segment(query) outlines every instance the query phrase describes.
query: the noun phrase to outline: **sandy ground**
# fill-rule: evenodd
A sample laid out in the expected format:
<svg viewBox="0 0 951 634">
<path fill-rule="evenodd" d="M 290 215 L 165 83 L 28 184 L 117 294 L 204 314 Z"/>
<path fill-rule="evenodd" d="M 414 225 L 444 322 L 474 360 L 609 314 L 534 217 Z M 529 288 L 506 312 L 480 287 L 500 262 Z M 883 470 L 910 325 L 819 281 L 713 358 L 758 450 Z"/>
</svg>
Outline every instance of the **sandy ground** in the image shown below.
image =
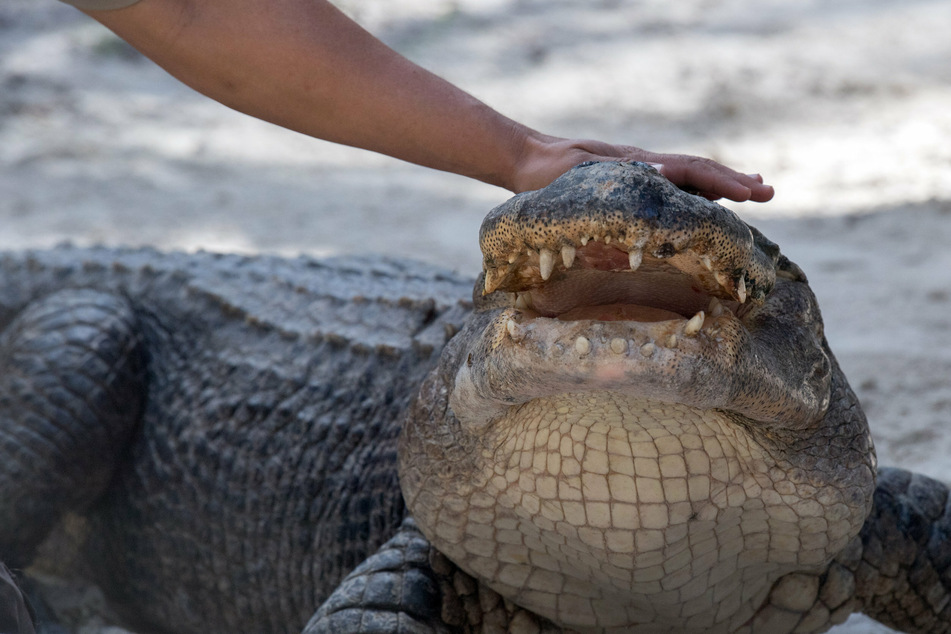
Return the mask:
<svg viewBox="0 0 951 634">
<path fill-rule="evenodd" d="M 401 2 L 347 0 L 340 5 L 393 47 L 522 122 L 552 134 L 600 138 L 654 149 L 712 156 L 741 170 L 762 172 L 778 191 L 773 203 L 731 205 L 778 243 L 807 272 L 823 306 L 829 339 L 870 417 L 881 463 L 903 465 L 951 482 L 951 250 L 951 14 L 947 0 L 843 0 L 833 3 L 810 0 L 630 0 L 408 0 Z M 325 254 L 362 250 L 415 257 L 475 273 L 480 262 L 475 235 L 484 212 L 507 197 L 506 191 L 377 156 L 308 139 L 226 110 L 183 87 L 96 24 L 53 0 L 5 0 L 0 7 L 0 248 L 46 246 L 67 240 L 78 244 L 151 245 L 166 249 Z M 836 634 L 886 631 L 856 616 Z"/>
</svg>

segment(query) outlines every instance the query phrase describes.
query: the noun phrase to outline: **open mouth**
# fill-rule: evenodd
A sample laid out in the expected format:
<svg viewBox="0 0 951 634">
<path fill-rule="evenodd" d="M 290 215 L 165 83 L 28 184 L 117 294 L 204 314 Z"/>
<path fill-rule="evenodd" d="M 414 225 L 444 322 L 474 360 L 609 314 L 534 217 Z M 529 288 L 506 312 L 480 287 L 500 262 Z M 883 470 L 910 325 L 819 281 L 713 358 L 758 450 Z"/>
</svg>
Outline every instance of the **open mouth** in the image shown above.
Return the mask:
<svg viewBox="0 0 951 634">
<path fill-rule="evenodd" d="M 495 265 L 487 256 L 484 292 L 507 291 L 512 309 L 506 327 L 511 338 L 520 342 L 531 322 L 553 320 L 564 322 L 625 322 L 630 335 L 625 337 L 624 324 L 588 325 L 591 335 L 611 335 L 607 342 L 615 352 L 649 344 L 673 348 L 684 337 L 697 337 L 701 332 L 715 337 L 726 322 L 743 320 L 753 307 L 763 303 L 769 283 L 752 276 L 732 258 L 717 258 L 690 245 L 678 250 L 668 242 L 651 249 L 646 239 L 642 245 L 626 245 L 625 237 L 605 233 L 599 236 L 561 237 L 563 244 L 558 253 L 545 247 L 538 249 L 524 247 L 506 257 L 503 264 Z M 583 339 L 589 335 L 577 333 L 576 347 L 582 350 L 591 345 Z M 633 329 L 645 331 L 643 337 L 635 337 Z"/>
<path fill-rule="evenodd" d="M 822 347 L 821 318 L 801 271 L 780 253 L 779 248 L 727 209 L 677 190 L 659 174 L 639 164 L 595 164 L 576 168 L 544 190 L 521 195 L 490 212 L 479 231 L 484 273 L 477 316 L 467 327 L 474 333 L 458 368 L 452 400 L 454 411 L 464 411 L 471 424 L 482 424 L 504 414 L 506 408 L 546 396 L 569 393 L 608 393 L 704 409 L 725 409 L 768 424 L 809 424 L 828 405 L 828 359 Z"/>
<path fill-rule="evenodd" d="M 510 322 L 505 327 L 517 343 L 524 328 L 534 322 L 586 322 L 593 337 L 610 337 L 616 350 L 623 346 L 613 339 L 627 336 L 623 324 L 634 330 L 626 345 L 649 343 L 674 348 L 679 338 L 715 333 L 718 327 L 732 322 L 733 328 L 744 322 L 755 307 L 763 305 L 776 280 L 779 249 L 725 208 L 679 191 L 652 170 L 635 164 L 582 167 L 563 177 L 571 189 L 538 192 L 494 210 L 484 221 L 480 235 L 484 273 L 483 295 L 507 293 Z M 559 333 L 589 336 L 578 328 L 559 328 L 554 323 L 544 329 L 549 337 Z M 586 171 L 598 176 L 586 179 Z"/>
</svg>

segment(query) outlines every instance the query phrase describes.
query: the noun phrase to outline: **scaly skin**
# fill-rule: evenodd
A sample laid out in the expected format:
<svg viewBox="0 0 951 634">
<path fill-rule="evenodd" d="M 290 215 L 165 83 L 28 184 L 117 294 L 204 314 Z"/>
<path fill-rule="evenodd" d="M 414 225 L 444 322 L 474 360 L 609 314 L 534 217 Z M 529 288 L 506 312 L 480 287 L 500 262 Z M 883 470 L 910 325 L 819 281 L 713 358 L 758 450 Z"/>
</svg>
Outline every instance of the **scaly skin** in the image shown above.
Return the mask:
<svg viewBox="0 0 951 634">
<path fill-rule="evenodd" d="M 863 414 L 825 342 L 818 308 L 801 271 L 772 243 L 723 208 L 678 191 L 644 165 L 599 164 L 575 169 L 545 190 L 517 197 L 488 215 L 481 237 L 486 262 L 472 311 L 468 280 L 420 264 L 364 257 L 317 261 L 68 249 L 0 256 L 0 560 L 37 571 L 65 526 L 89 529 L 76 568 L 95 573 L 112 606 L 144 632 L 430 632 L 821 632 L 858 609 L 911 633 L 951 630 L 951 506 L 946 485 L 900 470 L 882 470 L 875 489 L 875 459 Z M 23 603 L 10 583 L 0 617 L 21 618 Z"/>
<path fill-rule="evenodd" d="M 698 203 L 640 167 L 599 164 L 569 173 L 557 187 L 512 201 L 491 213 L 482 227 L 486 295 L 460 336 L 449 344 L 403 432 L 401 482 L 409 509 L 432 544 L 462 568 L 505 597 L 565 627 L 585 631 L 737 631 L 753 617 L 778 579 L 795 571 L 819 572 L 857 535 L 869 511 L 874 483 L 874 456 L 866 422 L 823 337 L 818 306 L 802 275 L 774 246 L 717 205 Z M 574 251 L 546 266 L 542 250 L 567 247 Z"/>
<path fill-rule="evenodd" d="M 299 632 L 342 578 L 395 533 L 405 513 L 394 468 L 399 421 L 448 336 L 455 332 L 469 309 L 469 280 L 411 262 L 349 258 L 323 261 L 110 250 L 65 249 L 0 256 L 0 557 L 15 570 L 30 566 L 35 548 L 66 512 L 81 517 L 90 530 L 77 567 L 92 572 L 112 605 L 136 632 Z"/>
</svg>

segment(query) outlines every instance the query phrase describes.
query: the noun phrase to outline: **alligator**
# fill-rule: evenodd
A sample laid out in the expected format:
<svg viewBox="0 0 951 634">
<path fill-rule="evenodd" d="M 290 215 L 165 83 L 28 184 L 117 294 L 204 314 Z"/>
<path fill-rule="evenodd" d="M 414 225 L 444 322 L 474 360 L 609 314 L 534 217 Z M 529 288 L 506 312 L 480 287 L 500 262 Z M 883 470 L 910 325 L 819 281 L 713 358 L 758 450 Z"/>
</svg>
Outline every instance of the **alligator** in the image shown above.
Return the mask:
<svg viewBox="0 0 951 634">
<path fill-rule="evenodd" d="M 803 272 L 762 234 L 716 203 L 678 190 L 650 167 L 639 163 L 594 163 L 576 167 L 543 190 L 521 194 L 491 211 L 479 232 L 485 267 L 475 284 L 465 276 L 407 260 L 357 255 L 319 260 L 68 247 L 0 256 L 0 560 L 31 575 L 56 566 L 50 544 L 69 543 L 73 569 L 98 584 L 122 621 L 139 632 L 821 632 L 859 611 L 903 632 L 951 632 L 951 502 L 946 485 L 907 470 L 878 468 L 866 420 L 825 339 L 819 307 Z"/>
</svg>

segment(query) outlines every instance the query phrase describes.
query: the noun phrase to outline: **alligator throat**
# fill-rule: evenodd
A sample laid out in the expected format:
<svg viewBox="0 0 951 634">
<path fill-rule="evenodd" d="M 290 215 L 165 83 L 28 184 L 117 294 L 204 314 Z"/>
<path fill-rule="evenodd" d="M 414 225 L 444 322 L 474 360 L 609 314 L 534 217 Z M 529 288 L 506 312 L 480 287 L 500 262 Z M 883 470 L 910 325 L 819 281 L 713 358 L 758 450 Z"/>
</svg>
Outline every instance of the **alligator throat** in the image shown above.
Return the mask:
<svg viewBox="0 0 951 634">
<path fill-rule="evenodd" d="M 793 569 L 818 565 L 834 554 L 855 529 L 849 516 L 829 523 L 816 499 L 840 499 L 835 485 L 802 487 L 785 479 L 789 465 L 781 465 L 726 414 L 610 392 L 584 392 L 532 399 L 487 429 L 465 472 L 445 491 L 428 490 L 426 497 L 441 500 L 439 508 L 414 507 L 416 518 L 435 527 L 431 539 L 454 561 L 518 604 L 581 631 L 638 631 L 632 624 L 664 623 L 676 625 L 675 631 L 733 631 L 762 603 L 773 580 Z"/>
</svg>

